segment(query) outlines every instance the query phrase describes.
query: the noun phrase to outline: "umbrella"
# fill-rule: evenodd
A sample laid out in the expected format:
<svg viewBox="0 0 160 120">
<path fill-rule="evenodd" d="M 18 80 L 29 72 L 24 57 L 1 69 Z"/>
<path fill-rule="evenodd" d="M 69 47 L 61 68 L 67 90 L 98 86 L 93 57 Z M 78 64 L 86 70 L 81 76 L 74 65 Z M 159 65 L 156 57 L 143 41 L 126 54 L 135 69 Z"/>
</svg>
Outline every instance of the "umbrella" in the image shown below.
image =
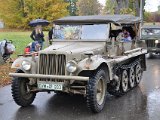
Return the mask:
<svg viewBox="0 0 160 120">
<path fill-rule="evenodd" d="M 49 25 L 49 21 L 48 21 L 44 19 L 34 19 L 36 20 L 32 20 L 29 24 L 29 26 L 34 27 L 38 25 L 46 26 Z"/>
</svg>

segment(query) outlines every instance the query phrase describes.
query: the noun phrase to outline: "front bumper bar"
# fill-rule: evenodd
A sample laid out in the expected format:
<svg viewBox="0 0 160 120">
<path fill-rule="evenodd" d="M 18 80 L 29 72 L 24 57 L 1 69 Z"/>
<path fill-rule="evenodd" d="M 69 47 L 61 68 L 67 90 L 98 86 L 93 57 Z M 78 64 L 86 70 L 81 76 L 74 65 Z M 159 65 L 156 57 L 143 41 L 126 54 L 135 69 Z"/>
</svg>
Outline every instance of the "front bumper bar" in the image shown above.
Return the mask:
<svg viewBox="0 0 160 120">
<path fill-rule="evenodd" d="M 160 48 L 148 48 L 147 51 L 148 52 L 156 53 L 160 53 Z"/>
<path fill-rule="evenodd" d="M 84 81 L 88 81 L 89 79 L 89 77 L 74 76 L 70 76 L 58 75 L 49 75 L 37 74 L 33 74 L 19 73 L 9 73 L 9 76 L 12 77 L 16 77 L 31 78 L 40 78 L 44 79 L 42 78 L 47 79 L 45 78 L 49 79 L 53 79 L 66 80 L 71 80 Z"/>
</svg>

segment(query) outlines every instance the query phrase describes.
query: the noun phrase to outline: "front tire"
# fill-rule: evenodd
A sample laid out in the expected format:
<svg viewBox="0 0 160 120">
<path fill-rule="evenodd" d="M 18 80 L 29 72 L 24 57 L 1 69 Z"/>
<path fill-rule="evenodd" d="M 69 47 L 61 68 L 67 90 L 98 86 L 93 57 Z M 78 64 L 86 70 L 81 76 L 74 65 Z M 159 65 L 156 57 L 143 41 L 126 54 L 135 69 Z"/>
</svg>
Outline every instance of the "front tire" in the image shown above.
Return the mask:
<svg viewBox="0 0 160 120">
<path fill-rule="evenodd" d="M 107 87 L 107 80 L 109 80 L 108 76 L 108 72 L 106 69 L 106 71 L 103 69 L 99 69 L 95 74 L 93 77 L 91 77 L 88 83 L 87 88 L 86 94 L 88 95 L 86 95 L 87 101 L 87 105 L 90 110 L 95 113 L 97 113 L 101 111 L 104 107 L 106 99 Z"/>
<path fill-rule="evenodd" d="M 17 104 L 18 105 L 24 107 L 29 106 L 34 101 L 36 94 L 37 93 L 33 93 L 29 92 L 29 88 L 28 86 L 29 80 L 26 78 L 21 78 L 15 77 L 17 78 L 13 78 L 11 87 L 12 95 L 14 100 Z"/>
</svg>

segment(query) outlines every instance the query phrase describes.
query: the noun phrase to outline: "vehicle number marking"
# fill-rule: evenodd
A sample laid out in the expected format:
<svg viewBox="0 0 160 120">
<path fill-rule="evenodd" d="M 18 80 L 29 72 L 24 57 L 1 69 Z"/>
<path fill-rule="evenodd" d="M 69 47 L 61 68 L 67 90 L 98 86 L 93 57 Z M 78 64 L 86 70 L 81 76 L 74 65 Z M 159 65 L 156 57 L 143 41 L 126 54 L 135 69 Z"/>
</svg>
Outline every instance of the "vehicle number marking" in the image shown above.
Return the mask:
<svg viewBox="0 0 160 120">
<path fill-rule="evenodd" d="M 56 90 L 63 90 L 63 84 L 61 83 L 52 83 L 54 84 L 50 83 L 52 84 L 39 83 L 38 84 L 38 88 L 43 89 Z"/>
</svg>

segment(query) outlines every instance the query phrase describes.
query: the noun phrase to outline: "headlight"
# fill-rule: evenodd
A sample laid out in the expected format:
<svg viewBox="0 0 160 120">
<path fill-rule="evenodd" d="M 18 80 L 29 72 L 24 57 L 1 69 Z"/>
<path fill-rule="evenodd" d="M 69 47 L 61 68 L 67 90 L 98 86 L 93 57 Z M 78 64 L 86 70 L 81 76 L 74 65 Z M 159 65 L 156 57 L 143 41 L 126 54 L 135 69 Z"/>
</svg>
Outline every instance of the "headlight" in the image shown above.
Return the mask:
<svg viewBox="0 0 160 120">
<path fill-rule="evenodd" d="M 22 64 L 23 69 L 26 70 L 30 70 L 31 68 L 31 63 L 27 61 L 23 61 Z"/>
<path fill-rule="evenodd" d="M 67 63 L 66 66 L 66 70 L 71 73 L 75 72 L 77 69 L 77 63 L 75 61 L 71 61 Z"/>
<path fill-rule="evenodd" d="M 155 43 L 158 44 L 159 42 L 159 40 L 155 40 Z"/>
</svg>

